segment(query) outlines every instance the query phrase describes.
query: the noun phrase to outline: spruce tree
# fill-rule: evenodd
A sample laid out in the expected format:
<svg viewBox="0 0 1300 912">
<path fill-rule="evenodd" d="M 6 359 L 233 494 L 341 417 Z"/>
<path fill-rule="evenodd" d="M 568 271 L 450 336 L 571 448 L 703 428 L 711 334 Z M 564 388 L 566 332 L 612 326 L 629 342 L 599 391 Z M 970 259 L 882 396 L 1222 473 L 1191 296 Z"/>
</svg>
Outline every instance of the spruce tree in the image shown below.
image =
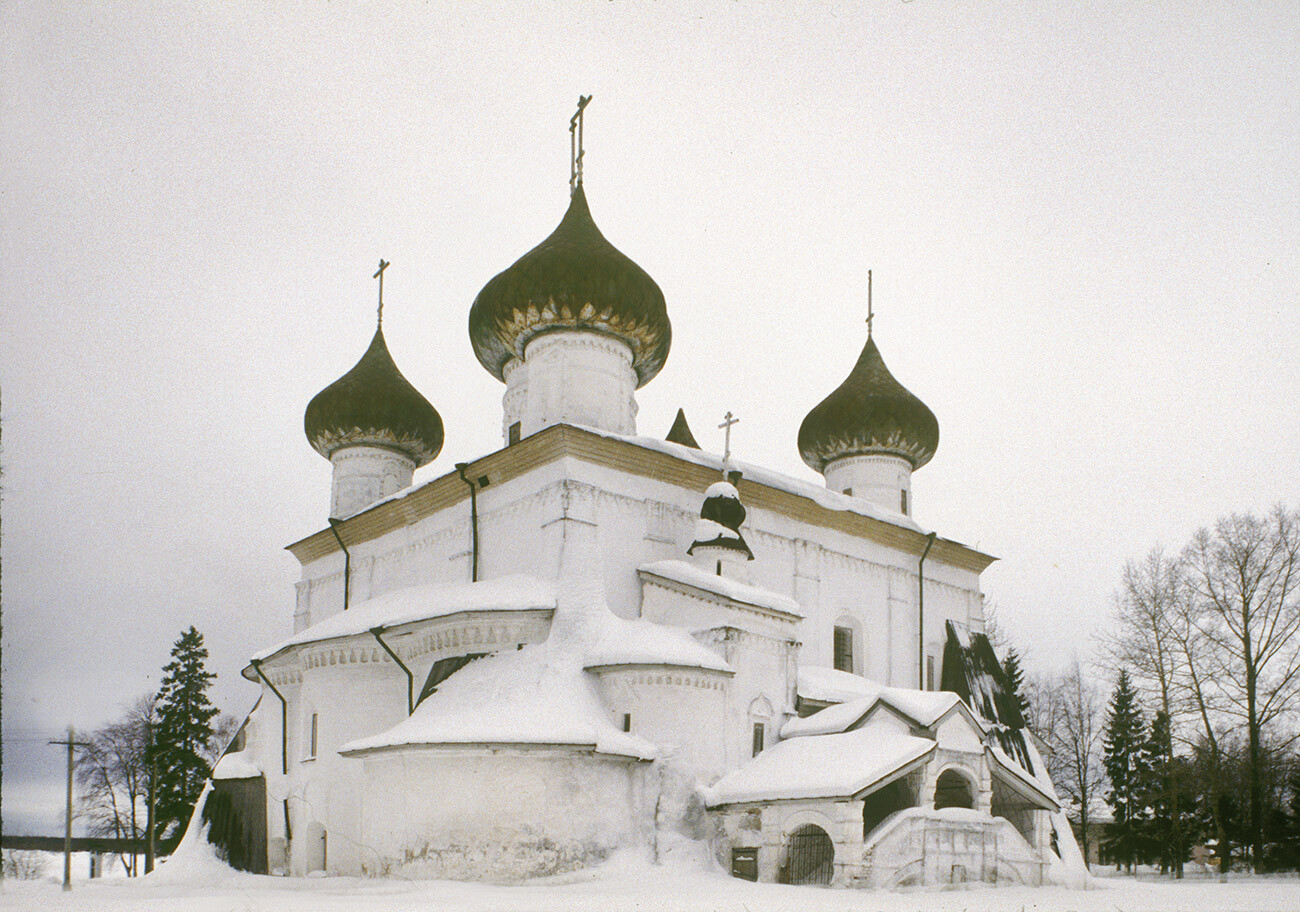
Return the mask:
<svg viewBox="0 0 1300 912">
<path fill-rule="evenodd" d="M 163 668 L 164 676 L 157 698 L 157 720 L 153 740 L 153 757 L 157 770 L 155 831 L 160 838 L 179 834 L 186 824 L 212 769 L 203 754 L 213 733 L 212 722 L 218 711 L 208 699 L 207 690 L 216 675 L 205 670 L 204 662 L 208 656 L 201 635 L 192 625 L 177 641 L 171 652 L 172 661 Z"/>
<path fill-rule="evenodd" d="M 1103 739 L 1105 768 L 1112 787 L 1105 796 L 1113 811 L 1114 818 L 1107 844 L 1113 857 L 1131 870 L 1139 859 L 1147 817 L 1144 794 L 1149 788 L 1150 778 L 1142 748 L 1146 740 L 1143 721 L 1127 671 L 1122 669 L 1110 704 Z"/>
<path fill-rule="evenodd" d="M 1163 873 L 1175 871 L 1185 862 L 1187 829 L 1189 824 L 1187 811 L 1195 797 L 1185 794 L 1188 779 L 1183 763 L 1169 753 L 1169 716 L 1158 710 L 1152 721 L 1150 731 L 1140 750 L 1138 775 L 1145 780 L 1139 787 L 1140 800 L 1149 814 L 1147 821 L 1139 821 L 1138 831 L 1139 854 L 1148 858 L 1158 859 Z"/>
<path fill-rule="evenodd" d="M 1013 647 L 1008 649 L 1007 655 L 1003 661 L 1003 668 L 1008 680 L 1008 689 L 1010 694 L 1016 701 L 1022 717 L 1027 725 L 1030 725 L 1029 710 L 1029 703 L 1023 692 L 1023 672 L 1018 655 Z"/>
</svg>

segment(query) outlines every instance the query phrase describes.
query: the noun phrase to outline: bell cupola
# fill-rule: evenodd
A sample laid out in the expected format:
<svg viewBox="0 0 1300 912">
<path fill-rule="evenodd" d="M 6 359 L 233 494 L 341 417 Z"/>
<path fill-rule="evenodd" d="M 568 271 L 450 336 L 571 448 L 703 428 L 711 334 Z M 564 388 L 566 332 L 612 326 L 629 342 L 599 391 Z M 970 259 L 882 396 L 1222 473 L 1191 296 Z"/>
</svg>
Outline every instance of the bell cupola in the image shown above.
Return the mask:
<svg viewBox="0 0 1300 912">
<path fill-rule="evenodd" d="M 740 529 L 748 513 L 740 499 L 736 485 L 742 473 L 734 471 L 729 474 L 729 480 L 716 482 L 706 490 L 699 520 L 696 524 L 694 540 L 687 552 L 697 565 L 711 573 L 745 583 L 749 582 L 747 563 L 755 559 Z"/>
<path fill-rule="evenodd" d="M 582 181 L 581 114 L 591 96 L 584 96 L 570 127 L 574 134 L 570 205 L 558 227 L 549 237 L 487 283 L 475 299 L 469 315 L 469 333 L 477 359 L 494 376 L 505 382 L 503 433 L 507 445 L 555 423 L 581 424 L 623 434 L 635 434 L 635 390 L 649 382 L 663 366 L 671 344 L 671 328 L 662 291 L 647 273 L 605 239 L 592 218 Z"/>
<path fill-rule="evenodd" d="M 847 495 L 862 498 L 906 515 L 912 515 L 910 483 L 912 472 L 928 463 L 935 453 L 939 439 L 938 421 L 929 408 L 895 379 L 886 366 L 869 329 L 867 342 L 850 374 L 841 385 L 808 413 L 799 429 L 798 444 L 803 461 L 824 476 L 828 488 Z"/>
<path fill-rule="evenodd" d="M 330 518 L 345 518 L 386 497 L 411 485 L 414 470 L 431 462 L 440 452 L 444 439 L 444 425 L 437 411 L 401 374 L 389 353 L 382 330 L 382 271 L 389 264 L 380 260 L 380 320 L 367 351 L 350 371 L 318 393 L 309 403 L 304 418 L 304 430 L 312 447 L 334 465 Z"/>
</svg>

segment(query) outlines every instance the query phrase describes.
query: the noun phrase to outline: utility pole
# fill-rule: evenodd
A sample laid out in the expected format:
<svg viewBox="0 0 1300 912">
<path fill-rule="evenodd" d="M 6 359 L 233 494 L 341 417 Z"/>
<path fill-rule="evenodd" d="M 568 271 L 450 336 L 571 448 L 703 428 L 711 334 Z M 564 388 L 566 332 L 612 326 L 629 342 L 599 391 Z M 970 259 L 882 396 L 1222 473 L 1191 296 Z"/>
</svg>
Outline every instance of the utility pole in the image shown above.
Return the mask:
<svg viewBox="0 0 1300 912">
<path fill-rule="evenodd" d="M 154 728 L 153 721 L 147 722 L 149 775 L 147 794 L 147 835 L 145 869 L 146 875 L 154 871 L 156 853 L 155 840 L 155 811 L 157 767 L 154 740 Z"/>
<path fill-rule="evenodd" d="M 75 741 L 75 729 L 69 725 L 67 741 L 50 741 L 51 745 L 66 745 L 67 751 L 67 779 L 65 825 L 64 854 L 64 872 L 62 888 L 65 892 L 71 890 L 72 822 L 73 816 L 73 776 L 75 760 L 74 749 L 78 746 L 87 747 L 91 745 Z"/>
</svg>

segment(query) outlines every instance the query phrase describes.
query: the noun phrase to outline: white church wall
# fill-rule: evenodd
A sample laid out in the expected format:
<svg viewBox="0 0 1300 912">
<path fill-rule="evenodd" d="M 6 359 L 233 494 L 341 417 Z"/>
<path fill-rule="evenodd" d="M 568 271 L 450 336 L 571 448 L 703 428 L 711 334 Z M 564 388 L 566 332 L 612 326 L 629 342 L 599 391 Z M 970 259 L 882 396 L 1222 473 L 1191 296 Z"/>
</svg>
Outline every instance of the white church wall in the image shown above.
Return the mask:
<svg viewBox="0 0 1300 912">
<path fill-rule="evenodd" d="M 702 777 L 711 778 L 721 774 L 726 766 L 721 740 L 716 734 L 724 727 L 730 676 L 701 669 L 649 665 L 643 666 L 612 666 L 594 671 L 612 722 L 620 728 L 624 727 L 625 716 L 630 716 L 630 732 L 653 743 L 658 750 L 657 759 L 694 768 Z"/>
<path fill-rule="evenodd" d="M 643 842 L 648 824 L 641 780 L 649 765 L 618 758 L 555 749 L 469 748 L 416 748 L 373 754 L 362 759 L 362 873 L 427 878 L 512 880 L 563 872 L 599 862 L 617 848 Z"/>
</svg>

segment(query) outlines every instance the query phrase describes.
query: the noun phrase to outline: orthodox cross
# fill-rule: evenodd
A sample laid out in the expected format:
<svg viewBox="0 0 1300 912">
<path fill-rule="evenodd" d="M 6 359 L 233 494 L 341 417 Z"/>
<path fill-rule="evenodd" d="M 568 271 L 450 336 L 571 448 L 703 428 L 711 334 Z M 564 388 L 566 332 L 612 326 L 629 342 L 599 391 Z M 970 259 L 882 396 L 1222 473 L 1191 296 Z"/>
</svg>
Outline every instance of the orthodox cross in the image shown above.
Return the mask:
<svg viewBox="0 0 1300 912">
<path fill-rule="evenodd" d="M 866 321 L 868 329 L 868 337 L 870 340 L 872 333 L 872 327 L 874 316 L 872 305 L 872 272 L 869 268 L 868 273 L 868 315 Z"/>
<path fill-rule="evenodd" d="M 730 441 L 731 427 L 739 422 L 738 418 L 734 417 L 729 410 L 724 417 L 724 422 L 718 426 L 721 429 L 725 429 L 725 438 L 723 462 L 724 477 L 729 464 L 730 456 Z"/>
<path fill-rule="evenodd" d="M 377 272 L 371 277 L 379 279 L 378 302 L 378 323 L 382 326 L 383 292 L 383 274 L 386 269 L 391 264 L 381 258 Z"/>
<path fill-rule="evenodd" d="M 583 136 L 583 117 L 585 108 L 593 97 L 589 95 L 585 96 L 580 95 L 577 110 L 570 121 L 571 145 L 571 195 L 582 182 Z"/>
</svg>

